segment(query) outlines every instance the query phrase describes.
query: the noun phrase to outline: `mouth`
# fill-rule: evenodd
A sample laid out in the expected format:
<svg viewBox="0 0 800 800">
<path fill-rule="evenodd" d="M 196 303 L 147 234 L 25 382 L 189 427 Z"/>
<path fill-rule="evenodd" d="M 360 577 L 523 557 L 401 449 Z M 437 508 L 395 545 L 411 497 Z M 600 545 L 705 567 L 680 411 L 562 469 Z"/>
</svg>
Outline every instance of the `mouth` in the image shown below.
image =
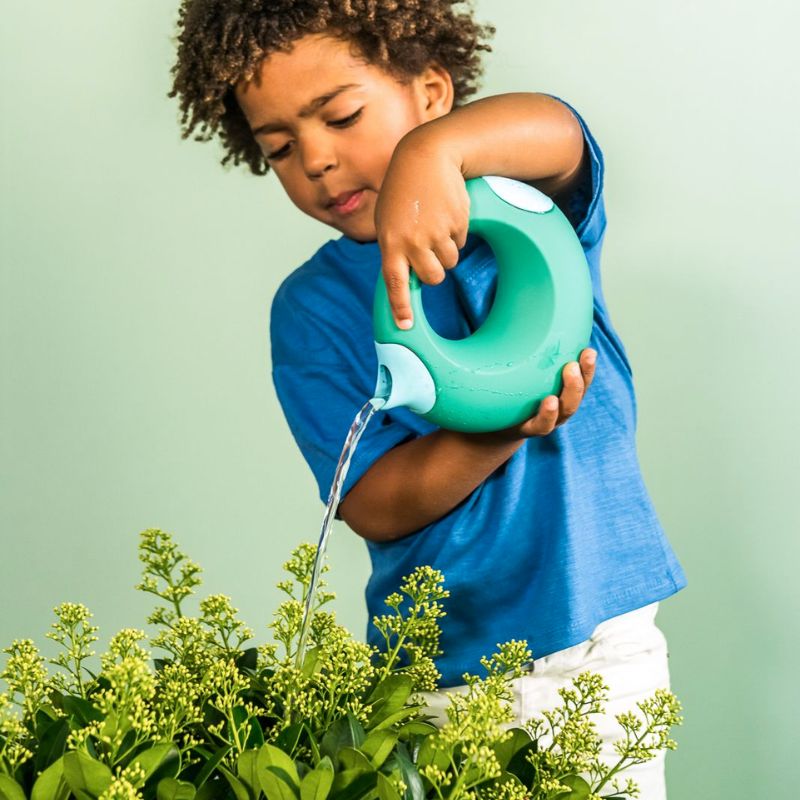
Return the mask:
<svg viewBox="0 0 800 800">
<path fill-rule="evenodd" d="M 364 191 L 363 189 L 349 192 L 344 192 L 338 195 L 329 202 L 327 207 L 340 215 L 345 215 L 353 212 L 360 206 Z"/>
</svg>

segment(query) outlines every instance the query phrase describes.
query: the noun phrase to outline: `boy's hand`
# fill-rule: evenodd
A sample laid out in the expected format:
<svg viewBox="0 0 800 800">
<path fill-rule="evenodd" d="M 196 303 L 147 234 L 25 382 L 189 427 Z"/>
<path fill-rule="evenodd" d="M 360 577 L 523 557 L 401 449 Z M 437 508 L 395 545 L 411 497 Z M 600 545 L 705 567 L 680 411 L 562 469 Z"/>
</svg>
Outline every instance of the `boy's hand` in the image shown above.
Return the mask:
<svg viewBox="0 0 800 800">
<path fill-rule="evenodd" d="M 597 351 L 587 347 L 580 353 L 579 362 L 570 362 L 562 369 L 563 387 L 560 397 L 551 394 L 542 401 L 536 415 L 520 424 L 486 435 L 496 441 L 517 441 L 536 436 L 546 436 L 559 426 L 565 423 L 577 410 L 594 377 Z"/>
<path fill-rule="evenodd" d="M 458 250 L 465 245 L 469 224 L 469 200 L 464 178 L 457 163 L 429 137 L 407 135 L 396 147 L 380 189 L 375 209 L 375 225 L 382 258 L 382 270 L 394 319 L 399 328 L 408 329 L 413 321 L 409 291 L 409 266 L 413 269 L 423 283 L 439 285 L 445 278 L 444 270 L 455 267 L 458 262 Z"/>
</svg>

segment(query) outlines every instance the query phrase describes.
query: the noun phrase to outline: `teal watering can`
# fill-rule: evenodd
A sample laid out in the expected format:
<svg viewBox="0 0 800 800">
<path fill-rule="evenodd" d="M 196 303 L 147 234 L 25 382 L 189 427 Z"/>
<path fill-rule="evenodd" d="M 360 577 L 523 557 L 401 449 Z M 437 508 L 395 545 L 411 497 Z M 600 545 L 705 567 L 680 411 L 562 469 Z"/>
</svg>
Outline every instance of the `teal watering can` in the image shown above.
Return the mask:
<svg viewBox="0 0 800 800">
<path fill-rule="evenodd" d="M 561 394 L 561 372 L 565 364 L 576 359 L 588 344 L 593 322 L 592 288 L 588 265 L 580 243 L 570 223 L 549 197 L 525 183 L 499 176 L 486 176 L 466 181 L 470 202 L 469 230 L 486 241 L 495 255 L 498 273 L 495 301 L 485 321 L 470 337 L 458 340 L 445 339 L 433 330 L 424 315 L 419 278 L 412 272 L 409 286 L 414 322 L 410 330 L 399 329 L 394 323 L 384 280 L 378 279 L 374 303 L 374 335 L 379 367 L 373 406 L 384 409 L 405 406 L 441 428 L 474 433 L 500 430 L 520 423 L 535 415 L 543 398 Z"/>
</svg>

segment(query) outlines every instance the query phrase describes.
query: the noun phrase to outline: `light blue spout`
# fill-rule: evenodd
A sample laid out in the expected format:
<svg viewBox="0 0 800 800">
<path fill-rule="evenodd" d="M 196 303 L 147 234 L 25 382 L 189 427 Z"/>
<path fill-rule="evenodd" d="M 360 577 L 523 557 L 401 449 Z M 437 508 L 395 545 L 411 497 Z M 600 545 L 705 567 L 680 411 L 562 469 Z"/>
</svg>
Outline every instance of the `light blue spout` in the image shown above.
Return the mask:
<svg viewBox="0 0 800 800">
<path fill-rule="evenodd" d="M 370 402 L 376 407 L 385 410 L 400 406 L 406 406 L 416 413 L 423 414 L 431 410 L 436 402 L 436 388 L 429 370 L 417 355 L 407 347 L 397 344 L 375 342 L 379 366 L 375 395 Z M 376 406 L 376 401 L 383 401 L 380 406 Z"/>
</svg>

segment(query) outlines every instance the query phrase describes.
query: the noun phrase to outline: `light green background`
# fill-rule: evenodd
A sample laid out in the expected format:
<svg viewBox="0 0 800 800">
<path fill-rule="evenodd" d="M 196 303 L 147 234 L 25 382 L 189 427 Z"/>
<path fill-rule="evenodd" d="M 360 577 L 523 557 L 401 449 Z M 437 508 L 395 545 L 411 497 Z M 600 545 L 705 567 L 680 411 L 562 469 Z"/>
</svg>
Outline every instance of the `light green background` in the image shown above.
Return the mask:
<svg viewBox="0 0 800 800">
<path fill-rule="evenodd" d="M 56 652 L 46 638 L 55 605 L 65 600 L 88 604 L 101 631 L 98 651 L 121 626 L 142 627 L 153 602 L 132 588 L 139 579 L 138 532 L 150 526 L 166 529 L 205 571 L 202 593 L 228 593 L 260 643 L 276 603 L 280 565 L 296 542 L 316 539 L 322 510 L 312 478 L 285 425 L 270 379 L 267 332 L 270 300 L 281 280 L 335 232 L 302 215 L 283 197 L 275 180 L 220 169 L 218 147 L 180 140 L 175 102 L 168 100 L 175 3 L 163 0 L 12 3 L 5 2 L 0 30 L 2 150 L 0 253 L 2 259 L 0 645 L 31 636 L 48 656 Z M 796 758 L 798 695 L 797 392 L 798 110 L 797 14 L 788 0 L 751 4 L 574 0 L 569 3 L 479 2 L 479 17 L 498 26 L 494 53 L 488 56 L 484 92 L 547 91 L 567 99 L 582 113 L 606 154 L 608 229 L 603 260 L 606 298 L 633 365 L 639 406 L 639 452 L 648 487 L 690 583 L 688 588 L 664 603 L 658 619 L 670 642 L 673 687 L 685 706 L 686 724 L 676 732 L 680 749 L 667 760 L 671 799 L 790 797 Z M 369 568 L 364 544 L 340 522 L 331 543 L 332 581 L 341 621 L 360 634 L 366 622 L 362 590 Z"/>
</svg>

